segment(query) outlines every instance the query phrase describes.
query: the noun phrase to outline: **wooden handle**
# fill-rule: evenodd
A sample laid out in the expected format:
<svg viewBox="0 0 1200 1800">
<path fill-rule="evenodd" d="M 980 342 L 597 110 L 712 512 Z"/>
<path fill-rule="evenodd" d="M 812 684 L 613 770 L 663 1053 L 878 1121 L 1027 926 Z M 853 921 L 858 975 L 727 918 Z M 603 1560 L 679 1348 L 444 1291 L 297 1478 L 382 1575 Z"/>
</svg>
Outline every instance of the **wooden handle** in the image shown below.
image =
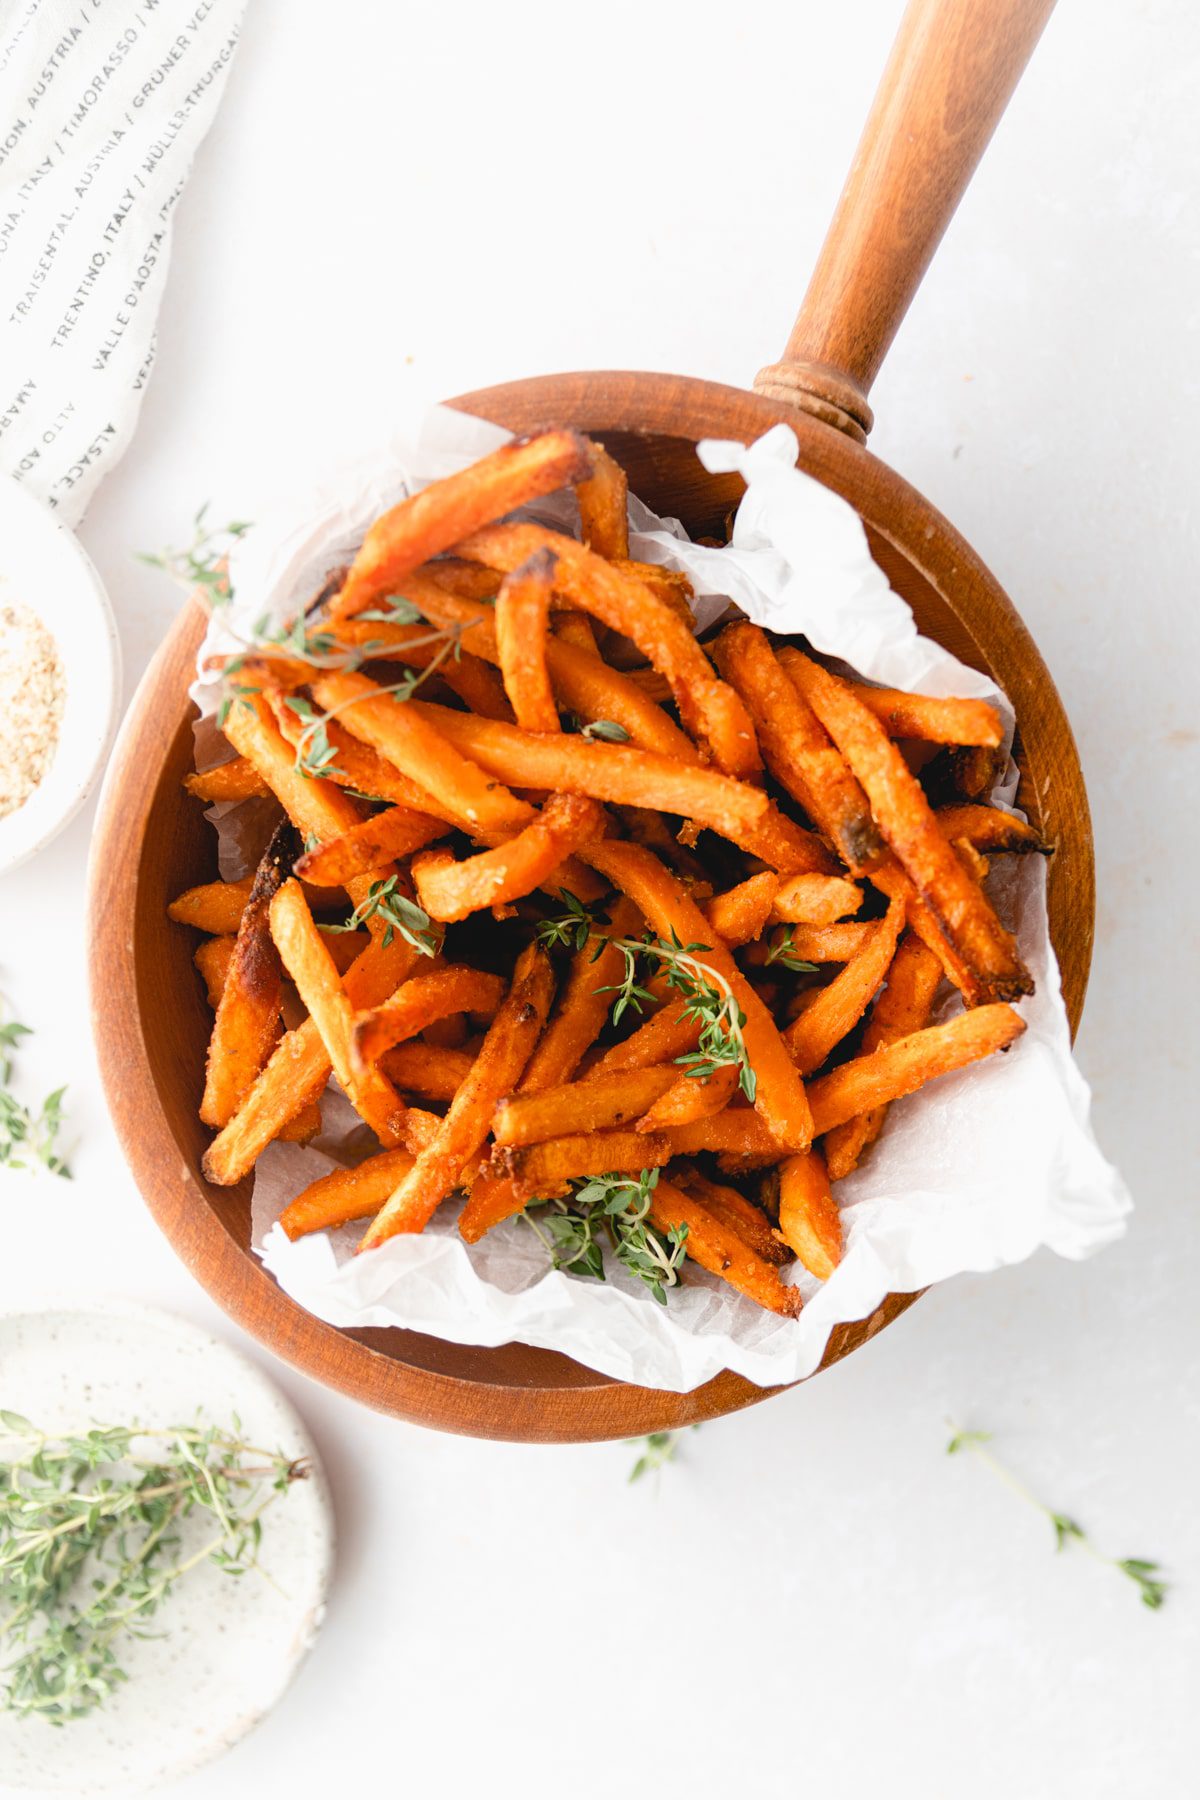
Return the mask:
<svg viewBox="0 0 1200 1800">
<path fill-rule="evenodd" d="M 898 327 L 1053 8 L 1054 0 L 910 0 L 817 264 L 781 361 L 760 371 L 753 386 L 760 395 L 801 407 L 864 443 L 874 419 L 866 398 Z"/>
</svg>

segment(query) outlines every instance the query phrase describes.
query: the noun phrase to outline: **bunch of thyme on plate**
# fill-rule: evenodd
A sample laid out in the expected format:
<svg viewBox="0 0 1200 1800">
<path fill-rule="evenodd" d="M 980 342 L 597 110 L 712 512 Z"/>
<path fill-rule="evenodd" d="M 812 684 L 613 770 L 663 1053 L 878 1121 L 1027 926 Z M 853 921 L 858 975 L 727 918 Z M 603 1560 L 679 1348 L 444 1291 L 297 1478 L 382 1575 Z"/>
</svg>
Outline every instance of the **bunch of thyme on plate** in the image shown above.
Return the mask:
<svg viewBox="0 0 1200 1800">
<path fill-rule="evenodd" d="M 307 1472 L 307 1463 L 246 1443 L 236 1417 L 230 1429 L 201 1424 L 150 1432 L 135 1426 L 97 1426 L 74 1437 L 46 1434 L 17 1413 L 0 1409 L 0 1435 L 18 1442 L 20 1451 L 0 1466 L 0 1708 L 58 1725 L 88 1715 L 128 1678 L 120 1659 L 122 1639 L 149 1636 L 145 1626 L 180 1580 L 205 1561 L 236 1577 L 256 1567 L 264 1512 Z M 210 1516 L 215 1526 L 195 1544 L 184 1545 L 182 1529 L 192 1514 Z"/>
<path fill-rule="evenodd" d="M 667 1304 L 667 1290 L 677 1285 L 685 1254 L 687 1227 L 682 1224 L 662 1233 L 648 1221 L 651 1199 L 660 1171 L 648 1168 L 635 1178 L 610 1174 L 578 1183 L 569 1198 L 531 1199 L 521 1217 L 533 1229 L 551 1257 L 554 1268 L 576 1275 L 605 1279 L 604 1252 L 606 1242 L 619 1264 L 647 1285 L 656 1301 Z M 540 1209 L 536 1219 L 529 1209 Z"/>
<path fill-rule="evenodd" d="M 579 952 L 595 941 L 594 960 L 610 945 L 622 954 L 624 969 L 622 980 L 605 990 L 617 994 L 611 1010 L 612 1024 L 619 1024 L 629 1007 L 640 1014 L 644 1003 L 655 998 L 638 977 L 643 962 L 663 970 L 668 988 L 682 996 L 687 1003 L 680 1017 L 700 1025 L 699 1049 L 676 1058 L 689 1076 L 709 1077 L 721 1067 L 734 1066 L 739 1072 L 739 1088 L 751 1104 L 755 1099 L 756 1081 L 743 1036 L 745 1015 L 722 973 L 700 959 L 712 946 L 697 942 L 684 945 L 673 931 L 669 940 L 649 934 L 638 939 L 603 934 L 596 918 L 574 894 L 560 889 L 566 912 L 541 922 L 536 935 L 545 946 L 565 945 Z"/>
<path fill-rule="evenodd" d="M 64 1086 L 46 1096 L 37 1112 L 17 1098 L 11 1087 L 15 1060 L 14 1053 L 21 1039 L 32 1034 L 31 1028 L 13 1020 L 0 1025 L 0 1165 L 23 1171 L 31 1166 L 31 1159 L 53 1174 L 69 1180 L 72 1173 L 59 1148 L 59 1134 L 62 1123 Z"/>
</svg>

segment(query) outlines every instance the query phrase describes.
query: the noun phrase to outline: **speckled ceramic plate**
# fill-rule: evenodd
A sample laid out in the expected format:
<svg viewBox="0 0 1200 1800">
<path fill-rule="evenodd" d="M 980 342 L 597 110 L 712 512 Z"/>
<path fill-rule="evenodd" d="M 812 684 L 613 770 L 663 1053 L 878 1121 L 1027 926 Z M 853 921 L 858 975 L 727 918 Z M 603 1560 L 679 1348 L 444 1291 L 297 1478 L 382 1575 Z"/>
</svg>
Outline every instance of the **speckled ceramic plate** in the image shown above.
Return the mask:
<svg viewBox="0 0 1200 1800">
<path fill-rule="evenodd" d="M 131 1305 L 99 1303 L 93 1311 L 54 1307 L 0 1316 L 0 1404 L 53 1432 L 134 1419 L 149 1426 L 188 1423 L 200 1407 L 215 1422 L 239 1415 L 247 1440 L 312 1460 L 313 1474 L 278 1501 L 264 1527 L 262 1564 L 267 1580 L 252 1573 L 233 1579 L 206 1563 L 180 1584 L 153 1623 L 159 1638 L 129 1641 L 121 1658 L 131 1677 L 102 1710 L 60 1728 L 0 1712 L 0 1792 L 47 1791 L 131 1795 L 152 1791 L 230 1747 L 277 1702 L 319 1629 L 333 1557 L 333 1525 L 327 1485 L 312 1442 L 292 1408 L 263 1374 L 230 1347 L 182 1320 Z"/>
</svg>

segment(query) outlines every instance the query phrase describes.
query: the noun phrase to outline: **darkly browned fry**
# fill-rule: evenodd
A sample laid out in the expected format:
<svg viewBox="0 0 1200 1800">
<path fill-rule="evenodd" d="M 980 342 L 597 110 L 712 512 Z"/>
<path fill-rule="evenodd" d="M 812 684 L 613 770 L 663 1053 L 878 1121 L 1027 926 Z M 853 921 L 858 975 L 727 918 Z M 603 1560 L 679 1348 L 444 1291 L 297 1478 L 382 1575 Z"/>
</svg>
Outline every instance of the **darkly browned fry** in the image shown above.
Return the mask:
<svg viewBox="0 0 1200 1800">
<path fill-rule="evenodd" d="M 546 1195 L 554 1184 L 612 1173 L 628 1174 L 663 1165 L 671 1152 L 664 1136 L 648 1136 L 617 1130 L 557 1137 L 528 1146 L 499 1148 L 494 1155 L 493 1172 L 508 1176 L 521 1199 Z"/>
<path fill-rule="evenodd" d="M 914 932 L 909 931 L 902 937 L 888 972 L 887 984 L 876 1000 L 861 1042 L 864 1055 L 926 1027 L 942 973 L 938 959 Z M 823 1149 L 830 1179 L 841 1179 L 856 1167 L 865 1149 L 877 1138 L 885 1120 L 886 1107 L 876 1107 L 832 1129 L 825 1137 Z"/>
<path fill-rule="evenodd" d="M 935 817 L 943 833 L 949 841 L 964 839 L 981 852 L 992 854 L 1032 852 L 1049 856 L 1053 851 L 1033 825 L 996 807 L 964 803 L 942 807 L 936 810 Z"/>
<path fill-rule="evenodd" d="M 685 1249 L 688 1258 L 718 1276 L 763 1307 L 787 1318 L 799 1315 L 802 1303 L 799 1291 L 782 1282 L 777 1267 L 756 1255 L 733 1228 L 707 1209 L 695 1196 L 661 1178 L 651 1194 L 649 1218 L 661 1232 L 687 1226 Z"/>
<path fill-rule="evenodd" d="M 579 505 L 582 542 L 598 555 L 607 559 L 629 558 L 628 514 L 628 484 L 625 472 L 599 443 L 592 446 L 592 471 L 588 477 L 576 484 L 576 494 Z"/>
<path fill-rule="evenodd" d="M 458 546 L 463 555 L 506 571 L 517 567 L 539 548 L 548 547 L 558 556 L 555 591 L 635 642 L 648 660 L 668 677 L 685 723 L 692 734 L 707 739 L 718 766 L 733 776 L 753 775 L 761 766 L 753 726 L 744 706 L 732 689 L 717 679 L 690 627 L 643 582 L 606 562 L 576 542 L 537 525 L 507 525 L 487 527 Z"/>
<path fill-rule="evenodd" d="M 379 1153 L 351 1169 L 336 1169 L 312 1183 L 286 1207 L 279 1221 L 289 1239 L 294 1241 L 311 1232 L 331 1228 L 375 1215 L 412 1166 L 413 1156 L 405 1150 L 395 1149 Z"/>
<path fill-rule="evenodd" d="M 728 627 L 715 644 L 715 658 L 723 675 L 740 692 L 750 711 L 767 768 L 799 804 L 853 873 L 862 873 L 883 854 L 884 847 L 870 811 L 867 797 L 811 708 L 781 666 L 764 631 L 747 621 Z"/>
<path fill-rule="evenodd" d="M 996 748 L 1002 743 L 1003 729 L 999 713 L 988 703 L 979 699 L 935 698 L 851 682 L 846 685 L 865 707 L 873 713 L 891 737 L 923 740 L 950 745 Z"/>
<path fill-rule="evenodd" d="M 266 796 L 271 792 L 266 783 L 246 758 L 238 756 L 214 768 L 185 776 L 183 785 L 194 796 L 208 803 L 237 802 L 248 798 Z"/>
<path fill-rule="evenodd" d="M 495 605 L 495 634 L 503 682 L 518 726 L 530 731 L 556 732 L 561 728 L 545 655 L 553 578 L 557 560 L 552 550 L 541 550 L 504 578 Z"/>
<path fill-rule="evenodd" d="M 365 1234 L 358 1250 L 368 1250 L 397 1233 L 423 1230 L 443 1199 L 452 1191 L 469 1161 L 479 1155 L 498 1101 L 513 1089 L 543 1028 L 553 993 L 553 976 L 548 957 L 535 943 L 521 953 L 514 970 L 512 986 L 484 1040 L 481 1050 L 430 1143 L 421 1151 L 414 1166 Z"/>
<path fill-rule="evenodd" d="M 386 863 L 420 849 L 446 834 L 449 828 L 447 822 L 403 807 L 393 806 L 358 823 L 343 836 L 319 845 L 303 854 L 294 865 L 297 878 L 325 886 L 344 885 L 357 876 L 371 873 Z"/>
<path fill-rule="evenodd" d="M 606 821 L 602 807 L 596 802 L 575 794 L 553 794 L 533 821 L 505 843 L 458 863 L 450 851 L 428 851 L 413 858 L 412 873 L 420 903 L 430 917 L 443 922 L 457 922 L 486 907 L 505 905 L 548 883 L 568 855 L 603 835 Z"/>
<path fill-rule="evenodd" d="M 820 1280 L 827 1280 L 841 1259 L 843 1246 L 841 1219 L 830 1189 L 830 1181 L 821 1154 L 814 1150 L 783 1161 L 779 1171 L 779 1231 L 806 1269 Z"/>
<path fill-rule="evenodd" d="M 351 1061 L 357 1069 L 378 1060 L 386 1050 L 426 1029 L 430 1024 L 455 1014 L 469 1013 L 494 1016 L 507 988 L 502 976 L 459 965 L 446 965 L 410 975 L 393 996 L 381 1006 L 356 1016 L 351 1035 Z"/>
<path fill-rule="evenodd" d="M 696 1199 L 715 1217 L 734 1231 L 746 1246 L 765 1261 L 781 1266 L 792 1260 L 792 1252 L 761 1208 L 730 1186 L 712 1181 L 687 1162 L 679 1162 L 671 1169 L 671 1179 L 675 1185 Z"/>
<path fill-rule="evenodd" d="M 204 1123 L 219 1129 L 228 1122 L 265 1065 L 280 1034 L 282 967 L 270 932 L 269 911 L 272 898 L 287 877 L 290 858 L 294 853 L 295 837 L 291 825 L 281 825 L 273 835 L 258 866 L 242 916 L 220 996 L 207 1055 L 205 1086 L 199 1114 Z"/>
<path fill-rule="evenodd" d="M 867 792 L 877 824 L 926 904 L 932 909 L 975 980 L 982 998 L 1015 998 L 1032 990 L 1032 982 L 1019 957 L 1014 940 L 1002 925 L 978 885 L 965 870 L 942 833 L 921 788 L 879 722 L 842 681 L 796 651 L 784 651 L 780 659 L 829 732 Z"/>
<path fill-rule="evenodd" d="M 395 591 L 409 572 L 451 547 L 487 523 L 562 486 L 585 478 L 593 463 L 587 440 L 571 430 L 554 430 L 529 439 L 516 439 L 457 474 L 449 476 L 401 502 L 372 526 L 329 613 L 335 618 L 349 617 Z"/>
</svg>

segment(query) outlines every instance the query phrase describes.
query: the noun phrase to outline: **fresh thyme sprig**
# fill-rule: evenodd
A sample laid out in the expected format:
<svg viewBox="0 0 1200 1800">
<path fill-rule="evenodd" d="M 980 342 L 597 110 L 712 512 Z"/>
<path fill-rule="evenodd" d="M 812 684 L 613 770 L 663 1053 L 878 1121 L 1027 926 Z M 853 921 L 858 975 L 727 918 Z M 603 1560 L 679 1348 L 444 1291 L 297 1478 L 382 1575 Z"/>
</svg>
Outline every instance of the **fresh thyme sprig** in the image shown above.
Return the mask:
<svg viewBox="0 0 1200 1800">
<path fill-rule="evenodd" d="M 138 552 L 138 561 L 160 569 L 191 590 L 200 589 L 213 609 L 224 609 L 233 596 L 228 577 L 227 562 L 230 549 L 251 527 L 248 521 L 235 521 L 222 528 L 210 527 L 206 521 L 209 503 L 205 502 L 194 517 L 192 542 L 185 550 L 176 550 L 169 547 L 158 553 Z"/>
<path fill-rule="evenodd" d="M 596 991 L 617 994 L 611 1013 L 612 1023 L 617 1026 L 630 1006 L 639 1014 L 654 997 L 639 979 L 640 964 L 646 960 L 664 970 L 667 986 L 687 1000 L 681 1018 L 701 1026 L 698 1050 L 675 1058 L 691 1077 L 709 1077 L 722 1067 L 735 1066 L 739 1072 L 739 1086 L 750 1104 L 755 1100 L 756 1081 L 743 1036 L 745 1014 L 723 974 L 699 958 L 712 947 L 699 942 L 683 944 L 673 930 L 670 939 L 648 935 L 643 938 L 613 937 L 596 931 L 596 919 L 573 893 L 559 890 L 568 911 L 541 924 L 536 935 L 546 946 L 565 945 L 578 951 L 584 949 L 591 938 L 596 938 L 596 959 L 609 944 L 623 955 L 623 980 Z"/>
<path fill-rule="evenodd" d="M 605 719 L 598 719 L 585 724 L 581 727 L 579 735 L 586 739 L 596 739 L 619 743 L 630 742 L 630 735 L 627 729 L 618 722 Z"/>
<path fill-rule="evenodd" d="M 658 1303 L 667 1304 L 667 1290 L 677 1285 L 685 1254 L 687 1227 L 681 1224 L 663 1233 L 649 1222 L 651 1199 L 660 1171 L 649 1168 L 633 1179 L 611 1173 L 579 1184 L 570 1198 L 530 1199 L 528 1206 L 544 1209 L 540 1225 L 528 1209 L 521 1215 L 538 1236 L 552 1259 L 553 1268 L 605 1280 L 603 1234 L 618 1262 L 647 1285 Z"/>
<path fill-rule="evenodd" d="M 421 907 L 397 890 L 398 875 L 384 880 L 371 882 L 367 896 L 344 923 L 323 926 L 326 931 L 338 933 L 352 931 L 372 917 L 377 917 L 384 922 L 383 946 L 388 948 L 397 933 L 422 954 L 429 957 L 435 957 L 441 949 L 444 933 Z"/>
<path fill-rule="evenodd" d="M 148 1433 L 135 1426 L 99 1426 L 75 1436 L 53 1437 L 14 1412 L 0 1410 L 0 1432 L 22 1441 L 22 1453 L 0 1467 L 0 1638 L 17 1655 L 4 1661 L 0 1708 L 60 1725 L 94 1711 L 128 1677 L 118 1658 L 122 1638 L 147 1636 L 145 1625 L 182 1577 L 207 1560 L 235 1577 L 257 1566 L 264 1511 L 309 1469 L 306 1463 L 246 1443 L 236 1417 L 230 1430 L 203 1424 Z M 180 1528 L 192 1514 L 211 1514 L 220 1529 L 185 1551 Z"/>
<path fill-rule="evenodd" d="M 626 1440 L 632 1446 L 641 1446 L 640 1452 L 628 1477 L 628 1481 L 631 1485 L 649 1473 L 658 1474 L 662 1468 L 674 1460 L 682 1433 L 670 1431 L 660 1431 L 647 1434 L 640 1439 Z"/>
<path fill-rule="evenodd" d="M 794 946 L 794 927 L 790 926 L 780 932 L 777 932 L 768 945 L 765 960 L 766 965 L 778 963 L 792 971 L 805 973 L 816 972 L 817 965 L 801 958 L 796 954 Z"/>
<path fill-rule="evenodd" d="M 987 1447 L 993 1435 L 985 1431 L 961 1429 L 949 1421 L 953 1434 L 946 1447 L 947 1455 L 969 1450 L 991 1469 L 1012 1491 L 1046 1517 L 1053 1530 L 1056 1550 L 1061 1551 L 1073 1540 L 1098 1561 L 1115 1569 L 1137 1585 L 1142 1603 L 1152 1610 L 1158 1610 L 1164 1603 L 1168 1584 L 1161 1579 L 1159 1563 L 1141 1558 L 1117 1558 L 1109 1556 L 1095 1547 L 1082 1526 L 1070 1516 L 1052 1509 L 1034 1495 Z"/>
<path fill-rule="evenodd" d="M 49 1172 L 65 1179 L 71 1179 L 71 1171 L 58 1146 L 59 1133 L 63 1122 L 63 1098 L 66 1087 L 60 1087 L 48 1095 L 36 1112 L 16 1097 L 11 1088 L 15 1060 L 14 1053 L 21 1039 L 33 1034 L 31 1028 L 12 1020 L 0 1026 L 0 1165 L 19 1170 L 28 1170 L 32 1158 Z"/>
</svg>

